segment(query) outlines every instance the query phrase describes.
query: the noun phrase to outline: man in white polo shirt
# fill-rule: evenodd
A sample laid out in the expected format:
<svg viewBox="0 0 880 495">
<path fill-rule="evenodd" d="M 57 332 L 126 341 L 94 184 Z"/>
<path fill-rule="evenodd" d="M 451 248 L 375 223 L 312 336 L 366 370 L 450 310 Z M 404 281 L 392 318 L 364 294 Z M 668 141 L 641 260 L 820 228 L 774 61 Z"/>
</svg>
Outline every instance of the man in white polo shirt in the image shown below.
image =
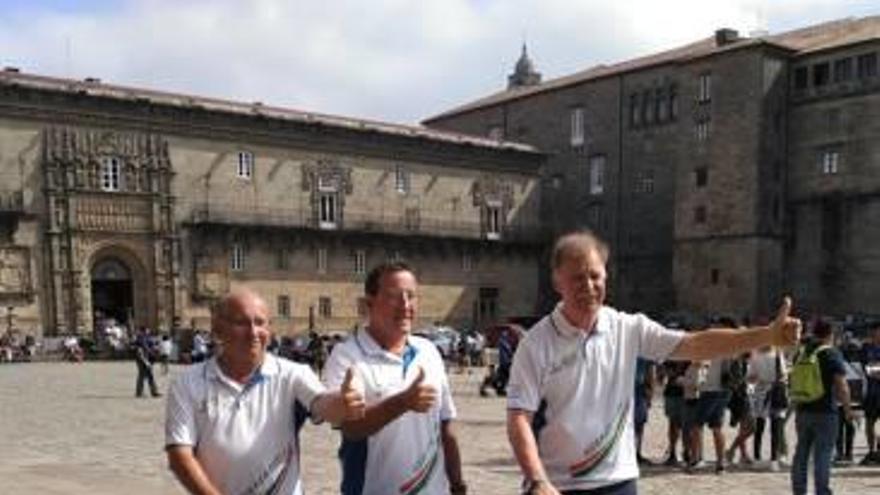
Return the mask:
<svg viewBox="0 0 880 495">
<path fill-rule="evenodd" d="M 559 305 L 530 330 L 515 354 L 508 391 L 508 434 L 515 455 L 524 475 L 525 492 L 532 494 L 579 494 L 632 495 L 637 493 L 636 480 L 639 474 L 633 432 L 633 386 L 637 357 L 653 360 L 701 360 L 723 355 L 737 355 L 746 350 L 764 345 L 791 345 L 799 341 L 800 321 L 788 316 L 791 304 L 787 297 L 771 326 L 744 330 L 714 329 L 692 334 L 669 330 L 641 314 L 632 315 L 604 306 L 608 246 L 587 230 L 562 236 L 555 244 L 551 260 L 554 287 L 561 297 Z"/>
<path fill-rule="evenodd" d="M 180 481 L 193 494 L 262 494 L 297 495 L 302 493 L 299 469 L 298 430 L 308 415 L 334 423 L 363 414 L 363 397 L 351 387 L 352 372 L 348 372 L 339 392 L 328 393 L 309 367 L 272 356 L 265 351 L 270 338 L 267 306 L 259 296 L 249 290 L 228 294 L 212 309 L 212 333 L 221 350 L 217 357 L 191 367 L 177 378 L 171 386 L 167 405 L 166 422 L 166 451 L 170 467 Z"/>
<path fill-rule="evenodd" d="M 417 282 L 413 270 L 405 263 L 385 263 L 371 270 L 365 283 L 368 325 L 334 347 L 323 374 L 326 385 L 332 388 L 343 382 L 346 370 L 355 365 L 356 386 L 362 388 L 367 407 L 362 419 L 343 421 L 340 453 L 343 475 L 341 490 L 344 495 L 386 495 L 390 494 L 463 495 L 467 491 L 462 479 L 458 443 L 451 426 L 455 410 L 443 361 L 435 346 L 427 339 L 410 335 L 417 304 Z"/>
</svg>

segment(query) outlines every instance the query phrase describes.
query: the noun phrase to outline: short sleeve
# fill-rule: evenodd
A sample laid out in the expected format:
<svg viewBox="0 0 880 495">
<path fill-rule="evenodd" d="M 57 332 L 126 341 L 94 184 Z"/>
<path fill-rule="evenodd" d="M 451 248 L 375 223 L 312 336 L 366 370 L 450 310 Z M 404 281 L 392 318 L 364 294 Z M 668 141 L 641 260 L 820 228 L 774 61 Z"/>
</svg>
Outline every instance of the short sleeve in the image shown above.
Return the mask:
<svg viewBox="0 0 880 495">
<path fill-rule="evenodd" d="M 354 361 L 345 348 L 344 344 L 337 344 L 333 349 L 323 369 L 323 382 L 327 389 L 334 390 L 338 390 L 344 380 L 348 368 L 354 365 Z"/>
<path fill-rule="evenodd" d="M 303 364 L 295 363 L 295 368 L 296 378 L 294 382 L 294 396 L 296 401 L 306 406 L 310 409 L 315 398 L 327 390 L 325 388 L 311 368 Z"/>
<path fill-rule="evenodd" d="M 630 315 L 632 328 L 630 329 L 636 331 L 638 335 L 639 351 L 639 356 L 654 361 L 662 361 L 667 359 L 670 354 L 672 354 L 681 342 L 685 334 L 681 331 L 668 329 L 642 314 Z"/>
<path fill-rule="evenodd" d="M 507 408 L 534 412 L 538 410 L 540 401 L 539 386 L 540 381 L 539 372 L 532 349 L 536 341 L 527 339 L 518 346 L 512 362 L 507 390 Z"/>
<path fill-rule="evenodd" d="M 179 375 L 170 387 L 166 407 L 165 434 L 165 446 L 186 445 L 195 447 L 198 442 L 198 434 L 195 415 L 198 409 L 206 404 L 197 405 L 194 398 L 186 386 L 185 375 Z"/>
</svg>

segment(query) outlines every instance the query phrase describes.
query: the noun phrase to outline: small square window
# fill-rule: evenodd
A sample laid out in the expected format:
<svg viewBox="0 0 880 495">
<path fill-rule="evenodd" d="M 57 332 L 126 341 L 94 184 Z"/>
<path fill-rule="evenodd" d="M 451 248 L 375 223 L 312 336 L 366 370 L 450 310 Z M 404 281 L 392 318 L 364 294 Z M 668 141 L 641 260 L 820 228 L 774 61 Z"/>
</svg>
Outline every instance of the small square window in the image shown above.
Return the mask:
<svg viewBox="0 0 880 495">
<path fill-rule="evenodd" d="M 823 63 L 817 64 L 813 66 L 813 82 L 814 86 L 819 87 L 824 86 L 828 84 L 830 80 L 830 68 L 828 63 Z"/>
<path fill-rule="evenodd" d="M 878 70 L 877 57 L 877 53 L 869 53 L 867 54 L 859 55 L 856 60 L 857 70 L 857 76 L 861 79 L 873 77 L 877 76 Z"/>
<path fill-rule="evenodd" d="M 805 90 L 808 86 L 808 67 L 797 67 L 794 72 L 794 90 Z"/>
<path fill-rule="evenodd" d="M 842 82 L 850 80 L 853 75 L 853 66 L 851 58 L 845 58 L 834 61 L 834 82 Z"/>
<path fill-rule="evenodd" d="M 355 251 L 354 252 L 352 257 L 353 261 L 353 272 L 356 274 L 361 275 L 366 273 L 366 250 L 360 249 Z"/>
<path fill-rule="evenodd" d="M 839 152 L 835 150 L 827 150 L 821 154 L 821 170 L 824 175 L 833 175 L 838 173 L 839 169 Z"/>
<path fill-rule="evenodd" d="M 101 181 L 101 189 L 108 192 L 119 191 L 122 186 L 121 162 L 119 158 L 115 157 L 107 157 L 102 160 Z"/>
</svg>

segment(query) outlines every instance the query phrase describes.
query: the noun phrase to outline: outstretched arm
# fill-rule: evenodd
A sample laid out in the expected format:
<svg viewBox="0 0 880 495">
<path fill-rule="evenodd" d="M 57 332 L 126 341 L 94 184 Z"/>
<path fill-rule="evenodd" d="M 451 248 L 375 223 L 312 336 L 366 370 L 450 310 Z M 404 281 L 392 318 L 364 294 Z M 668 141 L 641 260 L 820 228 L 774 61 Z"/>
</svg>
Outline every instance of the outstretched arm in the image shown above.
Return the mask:
<svg viewBox="0 0 880 495">
<path fill-rule="evenodd" d="M 801 326 L 800 320 L 789 316 L 791 309 L 791 299 L 786 297 L 771 325 L 764 327 L 756 327 L 745 329 L 713 328 L 704 331 L 687 334 L 669 358 L 679 360 L 709 360 L 720 357 L 738 355 L 749 350 L 765 346 L 785 347 L 797 344 L 800 338 Z"/>
</svg>

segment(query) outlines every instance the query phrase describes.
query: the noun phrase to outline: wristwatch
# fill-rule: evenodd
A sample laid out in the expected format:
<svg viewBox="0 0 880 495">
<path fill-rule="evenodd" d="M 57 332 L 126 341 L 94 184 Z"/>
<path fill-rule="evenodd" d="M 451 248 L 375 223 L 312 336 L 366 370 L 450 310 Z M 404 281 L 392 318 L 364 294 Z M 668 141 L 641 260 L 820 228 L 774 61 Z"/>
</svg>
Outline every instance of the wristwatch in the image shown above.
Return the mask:
<svg viewBox="0 0 880 495">
<path fill-rule="evenodd" d="M 542 485 L 547 483 L 547 480 L 543 478 L 529 478 L 524 481 L 523 486 L 523 495 L 530 495 L 534 494 L 537 489 Z"/>
</svg>

